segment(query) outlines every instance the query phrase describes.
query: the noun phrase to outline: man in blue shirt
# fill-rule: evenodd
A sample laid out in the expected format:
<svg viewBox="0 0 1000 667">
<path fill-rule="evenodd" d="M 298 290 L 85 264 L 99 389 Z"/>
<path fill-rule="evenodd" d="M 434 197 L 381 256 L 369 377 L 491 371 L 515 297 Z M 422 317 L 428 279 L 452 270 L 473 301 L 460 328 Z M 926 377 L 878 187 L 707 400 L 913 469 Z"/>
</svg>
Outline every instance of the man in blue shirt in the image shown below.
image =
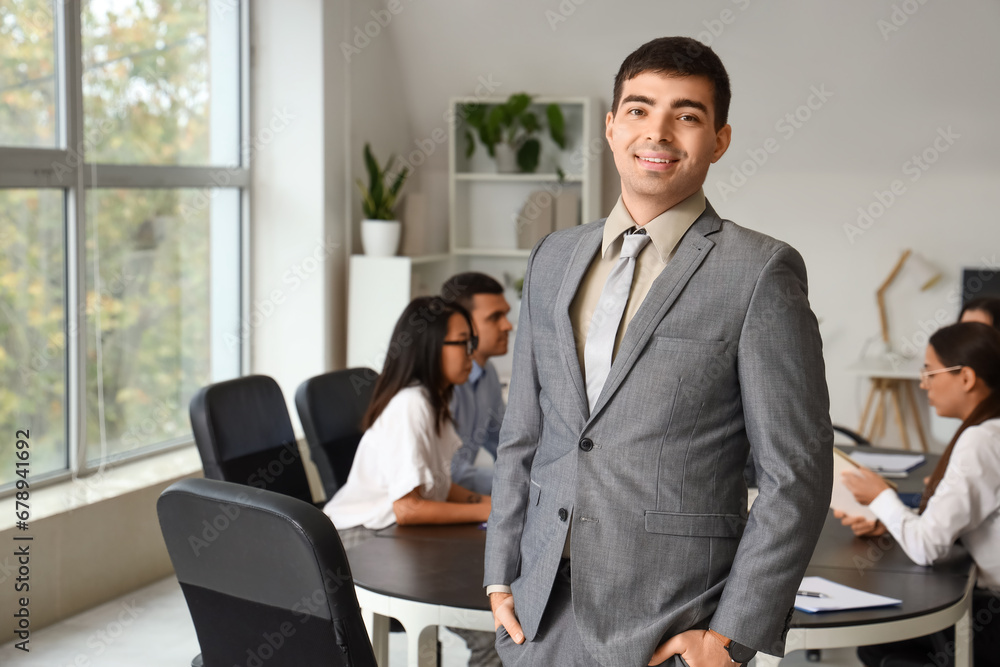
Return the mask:
<svg viewBox="0 0 1000 667">
<path fill-rule="evenodd" d="M 473 356 L 473 368 L 466 383 L 455 387 L 450 409 L 459 435 L 464 443 L 452 460 L 452 482 L 483 495 L 490 494 L 492 486 L 492 468 L 476 468 L 475 461 L 481 447 L 492 457 L 496 458 L 499 432 L 505 410 L 501 387 L 496 370 L 488 358 L 506 354 L 508 349 L 508 334 L 513 328 L 507 317 L 510 307 L 505 298 L 503 286 L 490 276 L 480 273 L 470 272 L 454 275 L 442 286 L 442 296 L 447 300 L 456 301 L 470 312 L 478 339 L 478 346 Z"/>
</svg>

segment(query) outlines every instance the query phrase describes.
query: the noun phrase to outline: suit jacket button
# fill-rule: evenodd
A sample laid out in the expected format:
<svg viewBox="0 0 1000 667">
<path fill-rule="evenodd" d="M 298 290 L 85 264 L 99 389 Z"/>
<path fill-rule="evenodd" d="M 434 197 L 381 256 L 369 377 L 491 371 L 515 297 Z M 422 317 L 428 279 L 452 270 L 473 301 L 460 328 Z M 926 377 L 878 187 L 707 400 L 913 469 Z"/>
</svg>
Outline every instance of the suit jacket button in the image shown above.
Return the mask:
<svg viewBox="0 0 1000 667">
<path fill-rule="evenodd" d="M 594 446 L 593 442 L 588 438 L 583 438 L 579 443 L 580 449 L 588 452 L 592 450 Z"/>
<path fill-rule="evenodd" d="M 560 508 L 558 511 L 558 515 L 560 520 L 565 522 L 567 520 L 568 516 L 568 511 L 564 508 Z"/>
</svg>

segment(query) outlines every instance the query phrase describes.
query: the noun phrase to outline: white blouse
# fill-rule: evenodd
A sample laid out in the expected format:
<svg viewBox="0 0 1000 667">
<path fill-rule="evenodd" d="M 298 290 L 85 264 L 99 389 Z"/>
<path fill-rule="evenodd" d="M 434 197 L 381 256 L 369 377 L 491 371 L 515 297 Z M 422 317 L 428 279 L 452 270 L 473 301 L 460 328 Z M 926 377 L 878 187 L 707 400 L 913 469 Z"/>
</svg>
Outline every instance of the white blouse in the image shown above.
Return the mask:
<svg viewBox="0 0 1000 667">
<path fill-rule="evenodd" d="M 435 431 L 436 416 L 426 390 L 418 385 L 401 389 L 390 401 L 371 427 L 363 435 L 346 483 L 325 506 L 324 511 L 339 530 L 362 525 L 370 529 L 382 529 L 396 522 L 392 504 L 416 488 L 423 499 L 446 502 L 451 486 L 451 459 L 462 443 L 450 421 L 442 426 L 440 436 Z"/>
<path fill-rule="evenodd" d="M 965 430 L 956 443 L 944 475 L 922 516 L 905 506 L 891 489 L 881 492 L 869 506 L 915 564 L 928 565 L 945 555 L 956 540 L 960 540 L 975 561 L 979 571 L 978 586 L 1000 592 L 1000 419 L 992 419 Z"/>
</svg>

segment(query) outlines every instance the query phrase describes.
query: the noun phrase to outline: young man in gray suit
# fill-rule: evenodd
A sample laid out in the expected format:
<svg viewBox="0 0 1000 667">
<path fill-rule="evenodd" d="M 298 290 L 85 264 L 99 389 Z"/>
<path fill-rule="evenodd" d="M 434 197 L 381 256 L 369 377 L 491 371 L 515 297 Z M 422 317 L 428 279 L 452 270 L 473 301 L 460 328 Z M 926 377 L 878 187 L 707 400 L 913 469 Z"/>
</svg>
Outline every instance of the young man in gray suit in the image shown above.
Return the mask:
<svg viewBox="0 0 1000 667">
<path fill-rule="evenodd" d="M 819 331 L 808 303 L 805 265 L 789 245 L 720 219 L 701 190 L 709 168 L 729 148 L 729 77 L 710 48 L 688 38 L 661 38 L 645 44 L 627 58 L 618 73 L 605 133 L 621 178 L 622 196 L 607 219 L 549 235 L 533 249 L 525 279 L 508 406 L 500 437 L 487 540 L 485 581 L 497 624 L 497 649 L 506 665 L 636 666 L 661 664 L 676 655 L 692 667 L 718 667 L 749 660 L 757 650 L 781 656 L 795 593 L 823 525 L 832 484 L 832 434 Z M 743 470 L 752 447 L 760 493 L 749 516 Z"/>
</svg>

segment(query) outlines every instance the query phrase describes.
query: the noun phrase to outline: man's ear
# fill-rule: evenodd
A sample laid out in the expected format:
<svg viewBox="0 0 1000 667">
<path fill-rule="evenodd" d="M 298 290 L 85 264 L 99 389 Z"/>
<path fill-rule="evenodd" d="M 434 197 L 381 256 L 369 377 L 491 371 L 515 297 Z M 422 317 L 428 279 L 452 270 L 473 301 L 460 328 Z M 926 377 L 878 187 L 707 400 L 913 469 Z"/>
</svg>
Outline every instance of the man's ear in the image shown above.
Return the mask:
<svg viewBox="0 0 1000 667">
<path fill-rule="evenodd" d="M 713 152 L 712 163 L 717 162 L 724 154 L 727 150 L 731 142 L 732 129 L 730 125 L 727 124 L 717 132 L 715 151 Z"/>
<path fill-rule="evenodd" d="M 614 119 L 614 112 L 609 111 L 606 116 L 606 132 L 605 134 L 609 147 L 613 147 L 612 138 L 613 140 L 613 133 L 612 131 Z"/>
</svg>

